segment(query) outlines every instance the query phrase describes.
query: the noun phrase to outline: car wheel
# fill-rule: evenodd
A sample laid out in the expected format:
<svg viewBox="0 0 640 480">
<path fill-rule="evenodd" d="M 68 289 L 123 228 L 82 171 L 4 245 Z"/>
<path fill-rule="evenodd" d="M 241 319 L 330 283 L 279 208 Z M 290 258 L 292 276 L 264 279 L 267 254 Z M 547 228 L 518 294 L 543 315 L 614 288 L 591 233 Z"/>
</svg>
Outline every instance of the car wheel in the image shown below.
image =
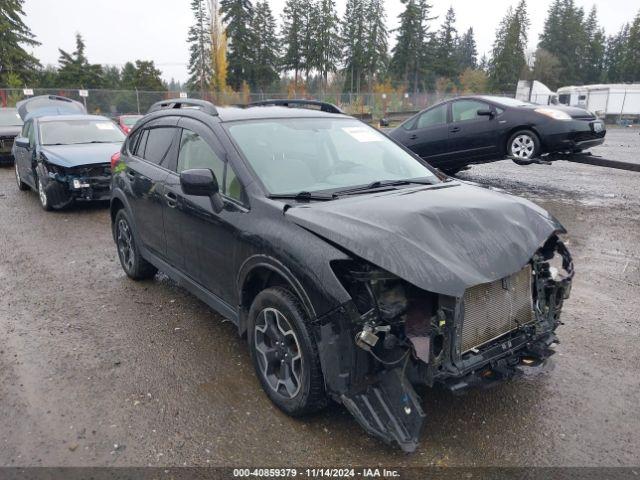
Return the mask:
<svg viewBox="0 0 640 480">
<path fill-rule="evenodd" d="M 42 180 L 39 176 L 36 176 L 37 191 L 39 199 L 40 205 L 45 211 L 49 211 L 53 210 L 53 209 L 50 203 L 49 198 Z"/>
<path fill-rule="evenodd" d="M 118 212 L 115 219 L 115 238 L 119 257 L 121 265 L 127 276 L 134 280 L 141 280 L 153 278 L 157 272 L 156 268 L 142 257 L 134 236 L 129 218 L 125 210 L 121 208 Z"/>
<path fill-rule="evenodd" d="M 540 152 L 540 142 L 536 134 L 529 130 L 522 130 L 514 133 L 509 139 L 507 145 L 507 152 L 509 156 L 524 160 L 528 160 L 536 157 Z"/>
<path fill-rule="evenodd" d="M 274 287 L 262 291 L 255 299 L 249 312 L 248 338 L 252 360 L 258 377 L 264 390 L 276 406 L 291 416 L 305 415 L 319 410 L 326 406 L 327 398 L 317 348 L 307 326 L 308 319 L 298 299 L 287 288 Z"/>
<path fill-rule="evenodd" d="M 25 191 L 29 189 L 28 185 L 23 182 L 20 175 L 17 162 L 15 162 L 15 175 L 18 188 L 21 191 Z"/>
</svg>

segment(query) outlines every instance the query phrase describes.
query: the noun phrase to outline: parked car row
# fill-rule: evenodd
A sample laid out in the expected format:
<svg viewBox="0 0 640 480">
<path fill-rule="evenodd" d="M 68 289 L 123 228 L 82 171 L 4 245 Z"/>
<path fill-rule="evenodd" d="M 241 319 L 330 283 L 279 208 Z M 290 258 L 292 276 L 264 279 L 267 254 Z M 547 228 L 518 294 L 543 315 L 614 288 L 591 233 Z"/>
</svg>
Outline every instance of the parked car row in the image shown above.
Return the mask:
<svg viewBox="0 0 640 480">
<path fill-rule="evenodd" d="M 472 387 L 492 385 L 541 366 L 552 353 L 564 300 L 569 296 L 573 274 L 571 255 L 560 238 L 566 231 L 552 215 L 529 201 L 445 177 L 400 143 L 327 103 L 299 101 L 271 101 L 240 108 L 222 108 L 198 100 L 170 100 L 153 105 L 149 113 L 135 124 L 127 138 L 103 118 L 65 112 L 58 116 L 33 111 L 26 117 L 22 136 L 17 142 L 17 185 L 38 189 L 43 208 L 97 193 L 97 179 L 78 170 L 106 166 L 105 159 L 116 146 L 120 152 L 111 158 L 110 216 L 114 241 L 123 272 L 133 280 L 150 279 L 159 269 L 237 326 L 239 334 L 246 337 L 256 375 L 270 400 L 287 414 L 299 416 L 322 409 L 331 399 L 344 405 L 368 433 L 411 452 L 417 445 L 426 416 L 415 387 L 439 385 L 459 394 Z"/>
</svg>

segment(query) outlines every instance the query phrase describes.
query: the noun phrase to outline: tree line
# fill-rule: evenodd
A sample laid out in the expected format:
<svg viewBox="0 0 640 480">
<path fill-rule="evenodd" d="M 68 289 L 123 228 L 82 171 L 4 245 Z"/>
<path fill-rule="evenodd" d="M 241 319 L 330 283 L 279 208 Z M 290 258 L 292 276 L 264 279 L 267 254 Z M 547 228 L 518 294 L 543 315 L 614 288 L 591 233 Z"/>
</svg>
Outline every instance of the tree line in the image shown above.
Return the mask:
<svg viewBox="0 0 640 480">
<path fill-rule="evenodd" d="M 207 93 L 249 91 L 302 93 L 310 91 L 353 92 L 384 92 L 390 90 L 409 92 L 439 91 L 448 92 L 513 92 L 519 78 L 539 80 L 554 89 L 562 85 L 640 81 L 640 12 L 614 34 L 608 36 L 599 23 L 595 6 L 587 13 L 572 0 L 553 0 L 537 44 L 528 38 L 529 22 L 526 0 L 522 0 L 507 10 L 498 25 L 491 51 L 479 58 L 473 29 L 457 30 L 455 9 L 450 8 L 442 20 L 435 17 L 427 0 L 404 0 L 396 29 L 389 30 L 383 0 L 348 0 L 343 15 L 338 15 L 334 0 L 286 0 L 281 19 L 277 20 L 267 0 L 190 0 L 194 22 L 188 32 L 189 57 L 187 89 Z M 61 51 L 57 66 L 44 66 L 26 50 L 39 44 L 24 21 L 23 0 L 0 0 L 0 87 L 16 87 L 162 90 L 178 90 L 184 87 L 177 82 L 164 82 L 153 61 L 139 60 L 117 67 L 89 63 L 82 37 L 78 33 L 74 52 Z"/>
</svg>

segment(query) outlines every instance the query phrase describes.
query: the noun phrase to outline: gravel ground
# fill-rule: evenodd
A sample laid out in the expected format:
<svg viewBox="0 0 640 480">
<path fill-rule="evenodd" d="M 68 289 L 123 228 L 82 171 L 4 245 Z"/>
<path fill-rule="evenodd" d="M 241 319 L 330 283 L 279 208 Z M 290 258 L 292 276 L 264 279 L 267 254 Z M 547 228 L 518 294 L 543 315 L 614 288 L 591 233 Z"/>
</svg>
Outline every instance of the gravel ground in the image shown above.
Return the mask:
<svg viewBox="0 0 640 480">
<path fill-rule="evenodd" d="M 640 173 L 563 162 L 522 167 L 505 160 L 464 171 L 459 178 L 498 187 L 528 198 L 550 210 L 569 229 L 577 271 L 572 297 L 566 304 L 558 349 L 549 372 L 457 398 L 439 390 L 429 391 L 423 403 L 428 417 L 418 452 L 408 456 L 367 436 L 341 406 L 336 406 L 307 419 L 290 419 L 272 406 L 261 390 L 250 364 L 245 342 L 237 337 L 234 327 L 162 275 L 152 281 L 135 283 L 127 279 L 120 268 L 109 228 L 108 211 L 104 205 L 82 206 L 56 214 L 42 211 L 33 192 L 18 192 L 11 167 L 0 170 L 0 465 L 11 466 L 189 466 L 396 465 L 620 466 L 640 464 L 639 366 L 640 270 Z M 610 158 L 638 162 L 640 147 L 638 130 L 610 130 L 607 145 L 594 151 Z"/>
</svg>

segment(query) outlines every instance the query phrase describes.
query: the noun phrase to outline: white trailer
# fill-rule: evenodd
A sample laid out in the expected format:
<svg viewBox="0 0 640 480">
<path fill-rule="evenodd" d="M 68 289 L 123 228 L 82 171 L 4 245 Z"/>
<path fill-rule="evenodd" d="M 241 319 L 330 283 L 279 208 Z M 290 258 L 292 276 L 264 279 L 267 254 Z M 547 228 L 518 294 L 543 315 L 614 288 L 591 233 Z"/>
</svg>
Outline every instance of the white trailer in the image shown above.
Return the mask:
<svg viewBox="0 0 640 480">
<path fill-rule="evenodd" d="M 577 86 L 569 86 L 558 89 L 558 100 L 560 104 L 585 108 L 596 113 L 601 117 L 613 116 L 622 117 L 633 117 L 640 116 L 640 83 L 634 84 L 604 84 Z"/>
</svg>

